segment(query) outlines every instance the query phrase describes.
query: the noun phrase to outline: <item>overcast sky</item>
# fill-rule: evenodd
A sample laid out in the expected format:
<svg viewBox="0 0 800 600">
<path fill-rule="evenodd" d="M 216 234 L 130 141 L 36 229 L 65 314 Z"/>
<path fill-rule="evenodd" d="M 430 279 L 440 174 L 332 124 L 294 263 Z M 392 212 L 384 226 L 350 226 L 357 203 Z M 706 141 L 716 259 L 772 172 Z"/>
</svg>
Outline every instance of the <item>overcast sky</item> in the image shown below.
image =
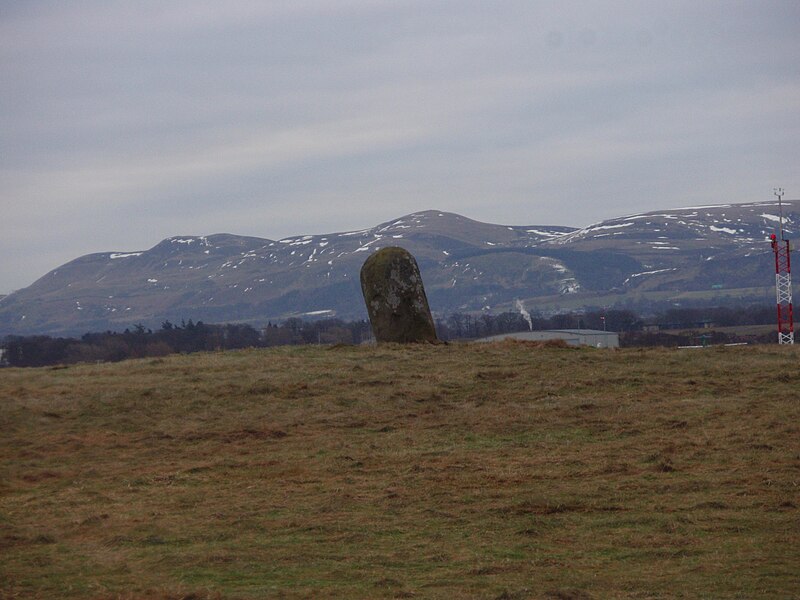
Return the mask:
<svg viewBox="0 0 800 600">
<path fill-rule="evenodd" d="M 168 236 L 225 232 L 271 238 L 363 228 L 418 210 L 434 208 L 493 223 L 580 225 L 635 212 L 699 204 L 771 200 L 773 186 L 784 186 L 788 198 L 800 198 L 800 1 L 687 0 L 547 2 L 528 0 L 414 0 L 44 1 L 2 0 L 0 14 L 0 294 L 26 286 L 58 265 L 89 252 L 146 250 Z"/>
</svg>

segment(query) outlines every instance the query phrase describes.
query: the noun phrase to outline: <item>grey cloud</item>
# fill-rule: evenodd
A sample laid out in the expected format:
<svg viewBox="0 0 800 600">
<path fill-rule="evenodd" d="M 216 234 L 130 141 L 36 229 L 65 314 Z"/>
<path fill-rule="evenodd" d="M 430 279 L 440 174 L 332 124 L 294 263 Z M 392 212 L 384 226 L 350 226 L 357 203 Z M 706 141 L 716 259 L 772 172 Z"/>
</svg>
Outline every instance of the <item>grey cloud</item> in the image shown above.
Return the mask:
<svg viewBox="0 0 800 600">
<path fill-rule="evenodd" d="M 7 3 L 0 10 L 0 105 L 0 201 L 3 214 L 0 251 L 17 259 L 0 267 L 0 292 L 27 285 L 46 270 L 87 251 L 146 249 L 170 234 L 230 232 L 271 237 L 363 227 L 415 210 L 435 207 L 494 222 L 573 225 L 652 208 L 764 198 L 775 184 L 796 190 L 800 184 L 794 168 L 800 124 L 800 80 L 797 66 L 800 5 L 792 1 L 626 2 L 601 0 L 563 3 L 448 1 L 294 1 L 278 2 Z"/>
</svg>

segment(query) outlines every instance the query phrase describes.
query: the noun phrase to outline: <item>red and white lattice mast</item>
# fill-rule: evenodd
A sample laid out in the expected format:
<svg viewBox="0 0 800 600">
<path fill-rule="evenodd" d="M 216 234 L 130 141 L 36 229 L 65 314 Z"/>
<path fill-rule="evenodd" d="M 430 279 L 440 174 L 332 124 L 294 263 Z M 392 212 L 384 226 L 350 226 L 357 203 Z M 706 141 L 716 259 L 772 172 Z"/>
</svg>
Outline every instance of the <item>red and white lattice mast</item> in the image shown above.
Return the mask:
<svg viewBox="0 0 800 600">
<path fill-rule="evenodd" d="M 791 278 L 790 245 L 789 240 L 785 239 L 783 227 L 782 200 L 785 191 L 781 188 L 776 188 L 773 193 L 778 197 L 780 216 L 779 226 L 780 240 L 774 233 L 770 236 L 772 248 L 775 256 L 777 312 L 778 338 L 778 344 L 794 344 L 793 312 Z"/>
</svg>

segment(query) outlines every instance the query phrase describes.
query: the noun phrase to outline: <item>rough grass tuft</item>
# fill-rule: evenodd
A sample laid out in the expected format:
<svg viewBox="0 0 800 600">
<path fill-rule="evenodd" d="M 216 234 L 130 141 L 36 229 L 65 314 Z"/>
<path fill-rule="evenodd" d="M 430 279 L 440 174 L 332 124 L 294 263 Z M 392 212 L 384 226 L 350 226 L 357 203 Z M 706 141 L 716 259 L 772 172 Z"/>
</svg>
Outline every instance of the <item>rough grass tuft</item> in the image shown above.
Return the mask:
<svg viewBox="0 0 800 600">
<path fill-rule="evenodd" d="M 797 377 L 774 380 L 773 373 L 796 369 L 799 351 L 786 347 L 735 348 L 685 352 L 663 349 L 607 351 L 518 342 L 494 344 L 284 348 L 167 357 L 107 365 L 79 365 L 64 369 L 0 369 L 0 598 L 178 599 L 327 598 L 791 598 L 800 590 L 799 416 Z"/>
</svg>

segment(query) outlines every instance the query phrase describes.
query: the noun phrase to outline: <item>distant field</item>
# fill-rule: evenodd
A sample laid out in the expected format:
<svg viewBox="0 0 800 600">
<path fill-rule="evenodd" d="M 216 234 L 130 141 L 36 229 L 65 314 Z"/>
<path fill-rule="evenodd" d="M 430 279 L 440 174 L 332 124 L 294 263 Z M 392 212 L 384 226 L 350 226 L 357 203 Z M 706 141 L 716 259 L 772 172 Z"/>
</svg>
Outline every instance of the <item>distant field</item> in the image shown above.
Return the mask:
<svg viewBox="0 0 800 600">
<path fill-rule="evenodd" d="M 571 294 L 524 299 L 541 311 L 553 311 L 560 312 L 574 310 L 580 310 L 588 306 L 613 306 L 619 304 L 624 297 L 633 303 L 662 301 L 677 302 L 710 302 L 721 305 L 728 301 L 733 301 L 737 303 L 758 303 L 763 302 L 770 307 L 775 301 L 775 287 L 750 287 L 709 290 L 683 291 L 670 290 L 662 291 L 643 290 L 631 291 L 624 293 L 604 292 Z M 509 304 L 506 308 L 512 311 L 517 310 L 514 305 Z"/>
<path fill-rule="evenodd" d="M 714 332 L 725 333 L 725 334 L 741 336 L 760 336 L 776 332 L 776 324 L 770 324 L 768 325 L 750 325 L 728 326 L 717 326 L 709 328 L 665 329 L 660 331 L 662 333 L 672 335 L 699 334 Z M 777 341 L 777 333 L 775 333 L 775 338 Z"/>
<path fill-rule="evenodd" d="M 176 356 L 103 365 L 0 371 L 0 598 L 192 598 L 468 598 L 513 599 L 799 598 L 800 586 L 800 352 L 796 347 L 760 346 L 687 351 L 660 349 L 596 350 L 507 343 L 400 347 L 299 347 Z"/>
</svg>

